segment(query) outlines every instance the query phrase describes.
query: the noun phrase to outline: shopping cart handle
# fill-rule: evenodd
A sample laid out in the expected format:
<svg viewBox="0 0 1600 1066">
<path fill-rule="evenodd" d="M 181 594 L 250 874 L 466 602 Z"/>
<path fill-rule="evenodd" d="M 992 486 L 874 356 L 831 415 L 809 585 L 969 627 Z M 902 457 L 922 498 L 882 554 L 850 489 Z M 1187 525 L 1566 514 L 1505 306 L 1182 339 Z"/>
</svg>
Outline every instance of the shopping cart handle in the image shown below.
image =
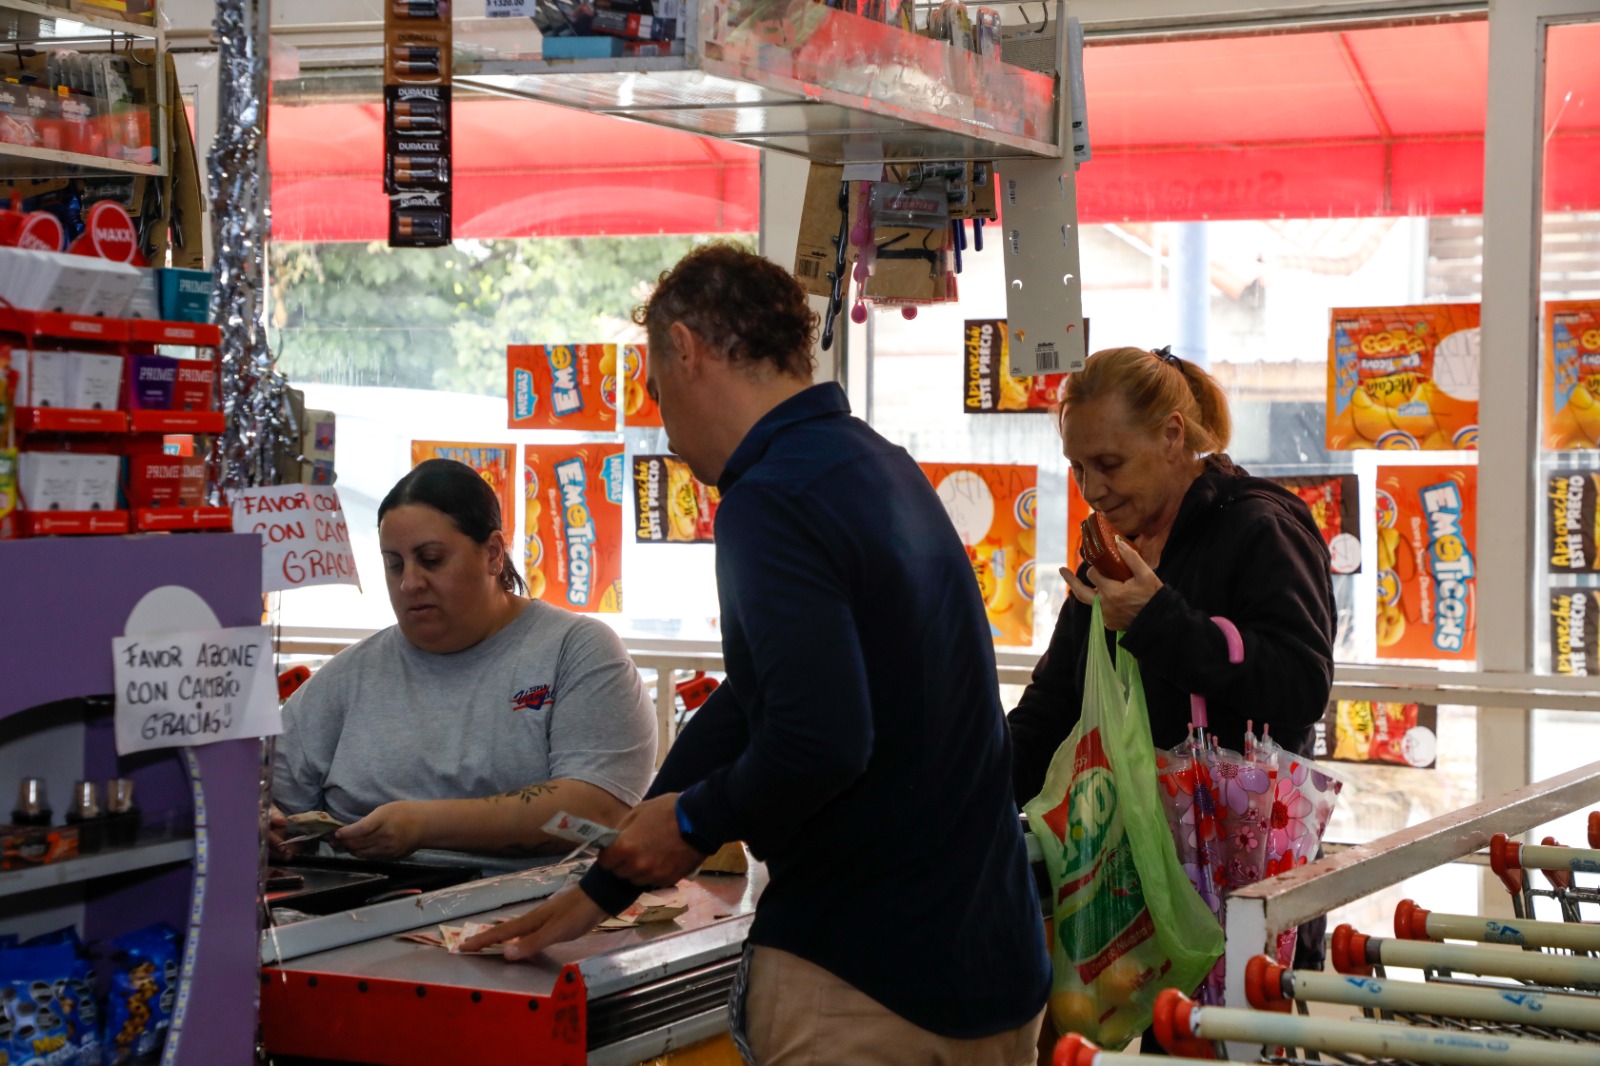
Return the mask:
<svg viewBox="0 0 1600 1066">
<path fill-rule="evenodd" d="M 1158 1041 L 1170 1055 L 1213 1060 L 1216 1056 L 1214 1047 L 1207 1041 L 1194 1037 L 1193 1018 L 1199 1004 L 1171 987 L 1158 994 L 1154 1009 L 1152 1028 Z"/>
<path fill-rule="evenodd" d="M 1557 870 L 1545 869 L 1540 871 L 1555 890 L 1566 890 L 1572 888 L 1572 880 L 1570 872 Z M 1546 836 L 1541 842 L 1543 846 L 1552 847 L 1565 847 L 1552 836 Z"/>
<path fill-rule="evenodd" d="M 1503 833 L 1497 833 L 1490 839 L 1490 866 L 1510 894 L 1517 895 L 1523 890 L 1523 876 L 1520 862 L 1521 844 L 1511 840 Z"/>
<path fill-rule="evenodd" d="M 1291 1007 L 1286 978 L 1289 970 L 1264 954 L 1253 957 L 1247 962 L 1245 983 L 1247 1000 L 1254 1009 L 1290 1013 Z"/>
<path fill-rule="evenodd" d="M 1078 1033 L 1069 1033 L 1061 1038 L 1055 1046 L 1052 1057 L 1052 1066 L 1093 1066 L 1101 1049 Z"/>
<path fill-rule="evenodd" d="M 1330 958 L 1336 971 L 1347 976 L 1372 976 L 1374 971 L 1367 954 L 1369 937 L 1356 931 L 1350 924 L 1341 924 L 1335 929 L 1330 942 Z"/>
<path fill-rule="evenodd" d="M 1412 899 L 1404 899 L 1395 907 L 1394 918 L 1394 930 L 1396 938 L 1412 940 L 1433 940 L 1427 929 L 1427 920 L 1431 912 L 1420 907 Z"/>
</svg>

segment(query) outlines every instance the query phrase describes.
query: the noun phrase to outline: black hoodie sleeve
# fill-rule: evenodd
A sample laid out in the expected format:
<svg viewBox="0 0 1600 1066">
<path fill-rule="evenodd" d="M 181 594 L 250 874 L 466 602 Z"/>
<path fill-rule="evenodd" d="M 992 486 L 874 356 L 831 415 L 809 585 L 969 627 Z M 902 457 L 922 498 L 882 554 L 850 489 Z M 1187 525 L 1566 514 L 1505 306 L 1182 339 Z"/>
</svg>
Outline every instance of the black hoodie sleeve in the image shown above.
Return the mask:
<svg viewBox="0 0 1600 1066">
<path fill-rule="evenodd" d="M 1084 639 L 1091 611 L 1069 595 L 1058 619 L 1048 650 L 1035 667 L 1031 681 L 1008 718 L 1013 748 L 1013 783 L 1016 802 L 1021 807 L 1040 792 L 1051 760 L 1062 742 L 1069 736 L 1081 715 Z"/>
<path fill-rule="evenodd" d="M 1228 559 L 1210 559 L 1210 565 L 1227 567 L 1230 588 L 1225 610 L 1196 610 L 1172 587 L 1163 587 L 1136 616 L 1123 638 L 1123 646 L 1135 655 L 1147 679 L 1153 675 L 1180 689 L 1206 697 L 1212 705 L 1212 731 L 1230 738 L 1245 725 L 1232 710 L 1253 707 L 1255 723 L 1272 722 L 1275 733 L 1304 730 L 1324 714 L 1331 687 L 1334 608 L 1325 544 L 1314 527 L 1273 506 L 1253 515 Z M 1224 616 L 1241 632 L 1245 657 L 1239 665 L 1229 663 L 1225 637 L 1210 616 Z M 1219 706 L 1226 720 L 1218 721 Z"/>
</svg>

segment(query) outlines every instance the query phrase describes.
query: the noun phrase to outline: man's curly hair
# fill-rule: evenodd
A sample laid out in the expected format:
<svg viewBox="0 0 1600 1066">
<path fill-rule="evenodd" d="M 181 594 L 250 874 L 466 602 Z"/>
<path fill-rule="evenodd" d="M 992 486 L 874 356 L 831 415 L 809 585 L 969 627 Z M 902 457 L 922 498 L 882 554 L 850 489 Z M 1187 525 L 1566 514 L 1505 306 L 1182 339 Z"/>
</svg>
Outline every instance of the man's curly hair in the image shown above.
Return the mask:
<svg viewBox="0 0 1600 1066">
<path fill-rule="evenodd" d="M 717 241 L 698 247 L 661 275 L 650 300 L 633 311 L 633 320 L 646 328 L 650 347 L 666 352 L 671 324 L 679 321 L 734 364 L 770 363 L 781 373 L 810 380 L 816 365 L 813 350 L 820 317 L 808 306 L 806 294 L 789 273 L 771 261 L 729 242 Z"/>
</svg>

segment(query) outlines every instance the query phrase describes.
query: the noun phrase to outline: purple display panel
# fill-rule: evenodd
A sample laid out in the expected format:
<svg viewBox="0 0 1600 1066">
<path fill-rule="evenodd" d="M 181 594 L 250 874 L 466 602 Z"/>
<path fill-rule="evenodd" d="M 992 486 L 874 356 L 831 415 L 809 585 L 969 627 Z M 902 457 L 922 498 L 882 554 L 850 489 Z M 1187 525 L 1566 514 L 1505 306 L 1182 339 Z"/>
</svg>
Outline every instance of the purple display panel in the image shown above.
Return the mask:
<svg viewBox="0 0 1600 1066">
<path fill-rule="evenodd" d="M 0 717 L 58 700 L 112 692 L 111 639 L 122 634 L 130 611 L 149 590 L 168 585 L 187 587 L 204 599 L 223 626 L 256 625 L 261 619 L 259 538 L 250 535 L 194 534 L 0 541 L 0 573 L 6 574 L 8 595 L 0 622 Z M 194 972 L 188 979 L 189 1003 L 175 1058 L 178 1066 L 245 1066 L 253 1061 L 258 961 L 256 902 L 259 838 L 258 811 L 261 747 L 258 741 L 227 741 L 194 748 L 205 806 L 207 873 L 203 887 L 197 885 L 187 866 L 90 888 L 84 930 L 89 937 L 112 935 L 161 919 L 185 928 L 199 886 L 200 926 Z M 103 780 L 113 767 L 136 778 L 139 805 L 153 813 L 192 810 L 190 786 L 181 751 L 154 752 L 119 760 L 114 752 L 108 720 L 96 719 L 86 731 L 85 772 Z"/>
</svg>

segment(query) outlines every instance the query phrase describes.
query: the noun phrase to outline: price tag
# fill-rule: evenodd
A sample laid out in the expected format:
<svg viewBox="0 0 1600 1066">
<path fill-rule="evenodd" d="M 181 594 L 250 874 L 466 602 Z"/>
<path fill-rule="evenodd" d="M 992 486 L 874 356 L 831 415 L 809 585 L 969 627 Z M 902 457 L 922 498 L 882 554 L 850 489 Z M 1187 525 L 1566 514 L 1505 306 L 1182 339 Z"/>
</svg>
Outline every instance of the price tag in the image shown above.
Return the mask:
<svg viewBox="0 0 1600 1066">
<path fill-rule="evenodd" d="M 485 0 L 487 17 L 495 18 L 532 17 L 535 5 L 534 0 Z"/>
<path fill-rule="evenodd" d="M 349 539 L 349 532 L 335 488 L 300 485 L 284 485 L 240 490 L 230 496 L 235 533 L 257 533 L 263 540 L 263 591 L 270 592 L 316 585 L 338 583 L 361 585 Z"/>
<path fill-rule="evenodd" d="M 225 740 L 276 735 L 282 731 L 269 626 L 251 626 L 113 638 L 115 705 L 114 723 L 117 752 L 123 754 L 157 748 L 196 746 Z"/>
</svg>

